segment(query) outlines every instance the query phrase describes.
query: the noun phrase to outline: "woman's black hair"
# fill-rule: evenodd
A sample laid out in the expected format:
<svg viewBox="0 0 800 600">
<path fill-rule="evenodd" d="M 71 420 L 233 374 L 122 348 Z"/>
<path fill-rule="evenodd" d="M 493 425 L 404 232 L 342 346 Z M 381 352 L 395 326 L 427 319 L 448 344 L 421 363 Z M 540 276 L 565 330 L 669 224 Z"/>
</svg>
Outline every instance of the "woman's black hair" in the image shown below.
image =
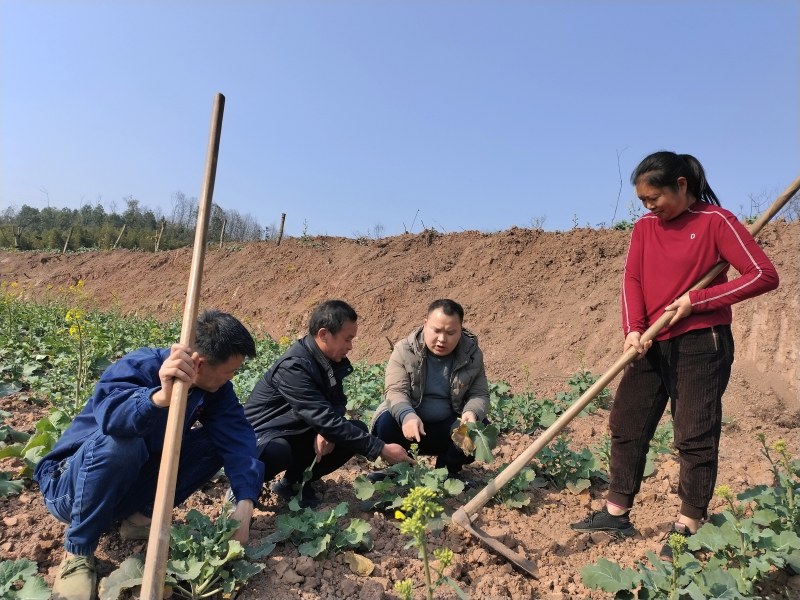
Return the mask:
<svg viewBox="0 0 800 600">
<path fill-rule="evenodd" d="M 642 177 L 649 185 L 659 188 L 668 187 L 678 190 L 677 178 L 682 177 L 687 180 L 687 190 L 695 199 L 712 205 L 721 206 L 720 201 L 707 182 L 704 170 L 701 164 L 694 156 L 687 154 L 678 154 L 668 151 L 658 151 L 644 158 L 634 170 L 631 176 L 631 183 L 635 186 Z"/>
</svg>

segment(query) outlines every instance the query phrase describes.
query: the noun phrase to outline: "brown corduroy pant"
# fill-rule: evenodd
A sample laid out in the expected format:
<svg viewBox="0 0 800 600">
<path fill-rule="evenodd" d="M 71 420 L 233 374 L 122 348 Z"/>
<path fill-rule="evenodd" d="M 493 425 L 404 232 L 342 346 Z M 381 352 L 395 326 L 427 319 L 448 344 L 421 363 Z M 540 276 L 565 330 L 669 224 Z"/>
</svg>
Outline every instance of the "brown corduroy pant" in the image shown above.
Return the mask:
<svg viewBox="0 0 800 600">
<path fill-rule="evenodd" d="M 639 492 L 650 442 L 669 400 L 673 420 L 674 446 L 679 454 L 680 469 L 678 495 L 682 502 L 680 513 L 694 519 L 704 518 L 714 490 L 718 467 L 718 453 L 722 416 L 722 397 L 729 380 L 734 354 L 734 344 L 730 326 L 716 326 L 688 332 L 671 339 L 655 342 L 645 356 L 626 367 L 616 393 L 610 416 L 611 444 L 611 479 L 607 499 L 610 503 L 627 508 L 632 507 L 635 495 Z"/>
</svg>

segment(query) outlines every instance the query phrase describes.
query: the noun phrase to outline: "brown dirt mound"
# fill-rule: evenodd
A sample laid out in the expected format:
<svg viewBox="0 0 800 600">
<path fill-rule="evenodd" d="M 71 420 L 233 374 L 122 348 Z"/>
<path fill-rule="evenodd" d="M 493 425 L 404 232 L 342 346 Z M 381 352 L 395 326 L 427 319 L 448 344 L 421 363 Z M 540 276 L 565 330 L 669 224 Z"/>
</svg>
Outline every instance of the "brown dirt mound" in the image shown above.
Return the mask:
<svg viewBox="0 0 800 600">
<path fill-rule="evenodd" d="M 200 306 L 230 310 L 255 330 L 277 337 L 304 331 L 309 308 L 324 298 L 343 298 L 360 313 L 360 328 L 352 358 L 381 363 L 388 358 L 390 343 L 406 335 L 420 321 L 430 300 L 449 296 L 466 306 L 466 325 L 480 337 L 490 380 L 502 380 L 545 396 L 564 389 L 566 379 L 582 366 L 599 375 L 620 355 L 622 342 L 618 292 L 628 233 L 582 229 L 555 233 L 520 228 L 494 234 L 471 232 L 443 235 L 433 232 L 368 241 L 339 238 L 288 239 L 279 246 L 263 243 L 208 250 Z M 630 566 L 649 550 L 656 550 L 677 509 L 677 464 L 669 458 L 645 484 L 633 519 L 641 534 L 623 543 L 604 535 L 576 536 L 567 526 L 598 504 L 604 490 L 596 485 L 588 495 L 537 489 L 530 506 L 518 511 L 492 506 L 480 512 L 481 526 L 537 561 L 542 575 L 538 581 L 522 575 L 456 527 L 450 527 L 432 539 L 433 546 L 446 545 L 457 553 L 453 574 L 473 598 L 602 598 L 581 585 L 579 568 L 604 556 Z M 725 399 L 726 425 L 721 447 L 722 462 L 719 480 L 739 489 L 769 480 L 767 466 L 756 450 L 755 433 L 765 432 L 769 439 L 786 438 L 797 452 L 795 429 L 800 423 L 798 399 L 798 247 L 800 224 L 769 224 L 759 239 L 781 274 L 780 289 L 734 307 L 734 330 L 737 346 L 733 377 Z M 59 254 L 0 253 L 1 281 L 21 283 L 35 299 L 46 297 L 50 290 L 84 280 L 86 292 L 102 307 L 133 313 L 172 317 L 181 314 L 192 251 L 186 249 L 156 254 L 124 251 Z M 340 557 L 313 563 L 281 548 L 239 598 L 343 599 L 394 598 L 393 582 L 408 576 L 421 581 L 420 564 L 413 550 L 406 550 L 394 524 L 382 514 L 359 514 L 350 482 L 367 464 L 356 461 L 323 482 L 325 502 L 351 501 L 353 514 L 369 520 L 378 543 L 369 556 L 379 566 L 369 579 L 351 574 Z M 0 532 L 0 559 L 28 557 L 47 570 L 60 561 L 63 526 L 46 514 L 35 486 L 18 498 L 0 501 L 4 524 Z M 574 420 L 568 432 L 577 447 L 597 445 L 607 428 L 607 411 Z M 121 541 L 115 533 L 104 537 L 99 553 L 102 571 L 108 572 L 138 546 Z M 41 411 L 5 398 L 0 408 L 14 412 L 12 425 L 30 431 Z M 220 483 L 191 498 L 188 506 L 215 512 L 223 491 Z M 508 435 L 498 450 L 507 463 L 532 442 L 529 436 Z M 273 531 L 275 512 L 257 512 L 255 538 Z M 272 497 L 265 498 L 271 511 L 286 510 Z M 443 587 L 437 597 L 455 597 Z"/>
</svg>

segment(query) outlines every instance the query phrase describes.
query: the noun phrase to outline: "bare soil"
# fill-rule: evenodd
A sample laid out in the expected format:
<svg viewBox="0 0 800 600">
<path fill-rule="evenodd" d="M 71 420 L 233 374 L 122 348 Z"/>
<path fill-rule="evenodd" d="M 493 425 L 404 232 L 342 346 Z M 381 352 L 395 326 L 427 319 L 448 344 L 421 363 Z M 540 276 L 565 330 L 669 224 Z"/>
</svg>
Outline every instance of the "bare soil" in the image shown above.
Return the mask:
<svg viewBox="0 0 800 600">
<path fill-rule="evenodd" d="M 628 233 L 580 229 L 566 232 L 515 229 L 493 234 L 470 232 L 443 235 L 432 231 L 371 241 L 340 238 L 287 239 L 279 246 L 267 242 L 210 249 L 206 255 L 201 306 L 232 311 L 255 331 L 277 337 L 303 332 L 310 307 L 326 298 L 343 298 L 359 311 L 360 330 L 351 359 L 380 363 L 389 357 L 390 343 L 406 335 L 422 318 L 429 302 L 442 296 L 458 300 L 466 309 L 465 325 L 478 334 L 490 380 L 505 380 L 517 391 L 532 390 L 541 398 L 566 389 L 566 379 L 582 367 L 600 375 L 618 358 L 622 344 L 618 295 Z M 432 547 L 449 546 L 457 556 L 450 573 L 474 599 L 531 598 L 558 600 L 606 597 L 581 585 L 580 567 L 604 557 L 630 567 L 649 550 L 657 551 L 678 510 L 676 460 L 670 456 L 660 463 L 656 474 L 646 480 L 632 518 L 640 534 L 623 542 L 604 534 L 576 535 L 568 526 L 602 504 L 605 487 L 600 483 L 581 495 L 546 488 L 534 491 L 531 505 L 520 510 L 488 505 L 479 512 L 478 525 L 538 563 L 540 579 L 529 578 L 453 524 L 431 538 Z M 798 267 L 800 224 L 773 223 L 762 232 L 760 241 L 780 272 L 780 289 L 733 307 L 736 362 L 724 403 L 725 418 L 719 479 L 737 491 L 761 483 L 771 483 L 767 463 L 759 454 L 756 435 L 763 432 L 771 442 L 782 437 L 797 456 L 800 419 L 798 356 Z M 181 314 L 191 260 L 191 249 L 157 253 L 106 251 L 63 255 L 51 253 L 0 253 L 0 279 L 25 285 L 33 298 L 45 298 L 49 289 L 84 281 L 87 293 L 100 307 L 167 318 Z M 419 584 L 415 596 L 423 597 L 421 563 L 413 549 L 407 550 L 392 518 L 381 513 L 360 513 L 351 481 L 370 466 L 362 459 L 355 459 L 319 484 L 327 507 L 343 500 L 350 503 L 352 514 L 371 523 L 376 547 L 366 554 L 377 566 L 370 578 L 353 574 L 340 556 L 316 562 L 301 556 L 292 548 L 278 547 L 262 572 L 239 595 L 244 600 L 264 599 L 331 600 L 397 598 L 393 582 L 410 576 Z M 47 514 L 35 484 L 16 497 L 0 501 L 0 560 L 25 557 L 36 561 L 49 583 L 62 554 L 63 525 Z M 607 430 L 608 410 L 574 420 L 566 430 L 576 448 L 597 445 Z M 101 575 L 109 573 L 130 553 L 144 550 L 144 543 L 124 542 L 115 530 L 103 537 L 98 553 Z M 0 409 L 14 413 L 10 425 L 30 432 L 46 410 L 9 397 L 0 399 Z M 226 486 L 220 481 L 207 486 L 176 512 L 177 520 L 191 507 L 216 515 Z M 268 510 L 256 510 L 253 535 L 255 540 L 274 531 L 275 516 L 288 508 L 268 491 L 262 499 Z M 497 451 L 501 462 L 509 462 L 534 441 L 528 435 L 512 434 L 503 437 Z M 470 476 L 487 479 L 486 466 L 470 466 Z M 771 583 L 776 598 L 786 580 L 781 573 Z M 456 597 L 447 587 L 439 589 L 436 598 Z M 469 491 L 449 508 L 468 500 Z"/>
</svg>

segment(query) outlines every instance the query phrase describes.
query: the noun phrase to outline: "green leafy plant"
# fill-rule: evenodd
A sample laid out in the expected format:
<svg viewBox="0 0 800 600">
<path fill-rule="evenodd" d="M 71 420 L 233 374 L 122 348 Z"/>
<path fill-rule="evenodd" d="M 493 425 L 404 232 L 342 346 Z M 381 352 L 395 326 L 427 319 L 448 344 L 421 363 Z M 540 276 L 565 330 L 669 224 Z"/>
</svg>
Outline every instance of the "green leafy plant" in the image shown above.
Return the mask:
<svg viewBox="0 0 800 600">
<path fill-rule="evenodd" d="M 284 337 L 277 341 L 266 335 L 255 339 L 256 345 L 256 356 L 245 361 L 233 381 L 235 393 L 243 402 L 249 396 L 256 384 L 270 367 L 293 342 L 289 337 Z"/>
<path fill-rule="evenodd" d="M 371 526 L 361 519 L 352 518 L 346 528 L 341 528 L 340 520 L 348 514 L 349 508 L 347 502 L 342 502 L 332 509 L 315 510 L 308 508 L 301 508 L 294 498 L 289 505 L 292 512 L 278 516 L 276 520 L 277 530 L 266 539 L 272 542 L 289 542 L 296 546 L 300 554 L 318 558 L 324 558 L 334 554 L 348 550 L 367 550 L 372 549 Z"/>
<path fill-rule="evenodd" d="M 25 558 L 12 561 L 0 561 L 0 598 L 7 600 L 47 600 L 50 596 L 50 591 L 44 580 L 37 575 L 38 571 L 37 564 Z"/>
<path fill-rule="evenodd" d="M 537 456 L 538 464 L 536 468 L 536 473 L 551 483 L 558 489 L 566 489 L 576 494 L 587 488 L 591 485 L 591 478 L 598 476 L 597 461 L 588 448 L 584 448 L 579 452 L 572 451 L 569 447 L 569 439 L 561 435 L 556 441 L 541 450 Z"/>
<path fill-rule="evenodd" d="M 524 392 L 520 394 L 511 394 L 509 385 L 504 382 L 489 382 L 490 396 L 490 408 L 488 419 L 500 432 L 517 431 L 522 433 L 531 434 L 540 429 L 545 428 L 552 424 L 563 410 L 552 401 L 547 399 L 539 400 L 533 392 Z"/>
<path fill-rule="evenodd" d="M 651 442 L 646 459 L 646 463 L 643 475 L 644 478 L 650 477 L 655 472 L 657 463 L 662 455 L 672 453 L 671 443 L 673 435 L 673 428 L 671 422 L 666 422 L 658 427 Z M 599 470 L 597 476 L 607 481 L 610 470 L 611 446 L 611 440 L 610 435 L 604 434 L 599 444 L 593 447 L 592 451 L 598 465 Z"/>
<path fill-rule="evenodd" d="M 402 502 L 403 497 L 412 489 L 416 487 L 424 487 L 430 489 L 439 497 L 454 497 L 462 493 L 464 489 L 464 482 L 450 477 L 447 468 L 431 469 L 421 460 L 417 459 L 415 466 L 407 463 L 399 463 L 389 466 L 385 471 L 385 479 L 378 481 L 372 482 L 363 475 L 358 476 L 354 482 L 356 497 L 362 501 L 360 508 L 364 510 L 370 510 L 376 508 L 387 510 L 397 508 Z M 417 445 L 412 443 L 410 451 L 412 457 L 417 458 Z"/>
<path fill-rule="evenodd" d="M 572 393 L 573 401 L 578 399 L 593 385 L 597 382 L 598 377 L 582 367 L 578 372 L 572 375 L 567 382 Z M 585 410 L 592 412 L 598 408 L 606 408 L 611 398 L 611 391 L 606 387 L 601 390 Z"/>
<path fill-rule="evenodd" d="M 463 451 L 467 456 L 475 456 L 476 460 L 486 463 L 494 462 L 493 449 L 497 446 L 498 430 L 493 424 L 487 424 L 480 422 L 464 422 L 452 431 L 451 437 L 455 445 Z"/>
<path fill-rule="evenodd" d="M 37 422 L 35 428 L 35 433 L 23 441 L 8 446 L 0 450 L 0 458 L 6 458 L 13 457 L 22 459 L 25 465 L 17 477 L 27 478 L 31 476 L 35 467 L 44 455 L 50 451 L 60 436 L 70 423 L 72 419 L 61 411 L 54 409 L 45 417 Z"/>
<path fill-rule="evenodd" d="M 672 563 L 663 561 L 650 551 L 647 555 L 649 563 L 639 562 L 634 569 L 625 569 L 603 558 L 594 565 L 587 565 L 582 571 L 583 583 L 589 587 L 614 593 L 616 598 L 666 599 L 753 598 L 761 582 L 777 569 L 790 567 L 797 572 L 800 568 L 800 532 L 793 516 L 794 499 L 800 490 L 800 463 L 792 458 L 781 439 L 769 449 L 763 436 L 759 436 L 763 453 L 770 462 L 777 485 L 773 487 L 757 486 L 735 496 L 729 486 L 721 485 L 716 494 L 725 501 L 726 508 L 713 516 L 693 535 L 687 538 L 673 534 L 668 539 L 674 558 Z"/>
<path fill-rule="evenodd" d="M 411 537 L 405 548 L 417 547 L 423 565 L 426 594 L 427 600 L 432 600 L 434 591 L 441 585 L 445 584 L 451 587 L 460 598 L 469 598 L 454 580 L 443 573 L 452 562 L 453 556 L 452 550 L 444 548 L 434 550 L 433 555 L 436 560 L 434 567 L 435 579 L 432 578 L 426 536 L 430 525 L 437 520 L 439 514 L 443 511 L 443 507 L 436 502 L 437 495 L 435 491 L 426 487 L 415 487 L 402 499 L 400 510 L 395 512 L 395 518 L 400 521 L 400 533 Z M 413 584 L 409 579 L 397 583 L 395 588 L 404 600 L 410 600 Z"/>
<path fill-rule="evenodd" d="M 798 500 L 800 493 L 798 484 L 800 480 L 800 460 L 795 459 L 789 454 L 785 441 L 781 440 L 776 441 L 771 449 L 767 444 L 764 434 L 759 434 L 757 438 L 761 445 L 761 451 L 770 464 L 775 490 L 781 500 L 772 507 L 779 513 L 781 520 L 785 520 L 788 525 L 795 531 L 800 531 L 800 504 Z M 778 455 L 773 457 L 771 450 Z"/>
<path fill-rule="evenodd" d="M 365 422 L 370 422 L 372 415 L 383 397 L 385 376 L 385 363 L 373 365 L 360 361 L 353 364 L 353 372 L 345 379 L 343 383 L 347 400 L 347 417 L 359 419 Z"/>
<path fill-rule="evenodd" d="M 170 557 L 167 563 L 165 582 L 175 596 L 192 600 L 207 598 L 220 594 L 231 598 L 245 582 L 263 569 L 265 565 L 253 562 L 269 554 L 276 545 L 268 540 L 259 547 L 245 550 L 241 543 L 231 538 L 238 528 L 238 522 L 230 517 L 226 510 L 215 523 L 208 517 L 193 509 L 188 512 L 184 524 L 172 525 L 170 544 Z M 120 567 L 100 582 L 100 600 L 116 600 L 126 590 L 142 584 L 143 563 L 142 556 L 133 556 L 125 560 Z"/>
<path fill-rule="evenodd" d="M 521 508 L 530 504 L 531 498 L 528 492 L 532 487 L 541 487 L 543 483 L 542 480 L 537 480 L 535 470 L 530 467 L 525 467 L 494 495 L 493 500 L 496 504 L 501 504 L 513 508 Z M 504 464 L 495 472 L 495 477 L 507 468 L 508 464 Z"/>
</svg>

